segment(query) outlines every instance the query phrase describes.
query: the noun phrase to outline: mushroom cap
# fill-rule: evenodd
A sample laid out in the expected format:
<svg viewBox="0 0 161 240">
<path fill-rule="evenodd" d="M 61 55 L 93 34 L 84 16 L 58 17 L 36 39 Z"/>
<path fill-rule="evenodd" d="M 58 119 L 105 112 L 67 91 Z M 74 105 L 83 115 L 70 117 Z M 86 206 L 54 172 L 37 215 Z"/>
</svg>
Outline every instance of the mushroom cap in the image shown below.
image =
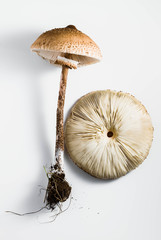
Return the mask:
<svg viewBox="0 0 161 240">
<path fill-rule="evenodd" d="M 133 96 L 127 93 L 106 90 L 104 91 L 97 91 L 89 93 L 78 100 L 73 107 L 67 119 L 65 127 L 65 139 L 66 147 L 70 157 L 74 162 L 77 165 L 92 176 L 103 179 L 112 179 L 120 177 L 124 175 L 135 168 L 144 161 L 148 154 L 152 143 L 153 135 L 153 128 L 150 116 L 144 106 Z"/>
<path fill-rule="evenodd" d="M 59 28 L 53 29 L 44 33 L 40 35 L 36 41 L 31 45 L 31 50 L 35 52 L 42 57 L 50 61 L 50 63 L 53 63 L 62 65 L 63 64 L 58 61 L 57 63 L 56 60 L 58 56 L 67 58 L 75 61 L 78 62 L 78 66 L 86 65 L 90 64 L 95 63 L 101 60 L 102 57 L 101 52 L 99 48 L 93 40 L 85 34 L 78 30 L 75 26 L 71 25 L 70 25 L 64 28 Z"/>
</svg>

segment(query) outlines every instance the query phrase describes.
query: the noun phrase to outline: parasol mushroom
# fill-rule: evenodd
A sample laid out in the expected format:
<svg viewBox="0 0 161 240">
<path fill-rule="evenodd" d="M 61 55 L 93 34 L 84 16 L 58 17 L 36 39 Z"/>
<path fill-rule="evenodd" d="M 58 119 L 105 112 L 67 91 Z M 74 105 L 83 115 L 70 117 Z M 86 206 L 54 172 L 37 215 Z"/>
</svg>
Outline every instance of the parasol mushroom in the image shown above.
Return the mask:
<svg viewBox="0 0 161 240">
<path fill-rule="evenodd" d="M 39 36 L 37 40 L 32 44 L 31 49 L 32 51 L 37 53 L 38 55 L 47 60 L 52 64 L 62 65 L 62 69 L 58 101 L 57 110 L 56 136 L 55 157 L 55 163 L 52 163 L 49 173 L 47 173 L 48 181 L 48 185 L 45 199 L 49 208 L 53 209 L 57 203 L 65 201 L 69 196 L 71 191 L 71 187 L 65 179 L 65 175 L 63 167 L 64 138 L 63 127 L 63 118 L 64 104 L 66 88 L 68 69 L 77 69 L 77 67 L 95 63 L 100 61 L 102 57 L 101 53 L 99 48 L 93 40 L 86 35 L 80 31 L 73 25 L 70 25 L 64 28 L 59 28 L 48 31 Z"/>
<path fill-rule="evenodd" d="M 135 168 L 144 161 L 148 154 L 152 143 L 153 135 L 153 129 L 151 119 L 144 106 L 134 97 L 126 93 L 107 90 L 103 91 L 97 91 L 89 93 L 78 100 L 73 107 L 67 119 L 65 127 L 65 143 L 70 157 L 74 162 L 77 165 L 92 176 L 103 179 L 112 179 L 120 177 L 124 175 Z"/>
</svg>

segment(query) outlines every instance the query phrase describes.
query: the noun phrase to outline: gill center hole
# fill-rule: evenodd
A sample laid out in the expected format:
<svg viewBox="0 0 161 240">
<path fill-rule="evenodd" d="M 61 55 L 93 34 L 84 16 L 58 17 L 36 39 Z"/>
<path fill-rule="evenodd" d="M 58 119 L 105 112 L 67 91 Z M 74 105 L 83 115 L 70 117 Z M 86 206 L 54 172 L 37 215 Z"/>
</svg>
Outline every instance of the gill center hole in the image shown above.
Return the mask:
<svg viewBox="0 0 161 240">
<path fill-rule="evenodd" d="M 107 135 L 109 138 L 113 136 L 113 132 L 111 131 L 110 130 L 107 134 Z"/>
</svg>

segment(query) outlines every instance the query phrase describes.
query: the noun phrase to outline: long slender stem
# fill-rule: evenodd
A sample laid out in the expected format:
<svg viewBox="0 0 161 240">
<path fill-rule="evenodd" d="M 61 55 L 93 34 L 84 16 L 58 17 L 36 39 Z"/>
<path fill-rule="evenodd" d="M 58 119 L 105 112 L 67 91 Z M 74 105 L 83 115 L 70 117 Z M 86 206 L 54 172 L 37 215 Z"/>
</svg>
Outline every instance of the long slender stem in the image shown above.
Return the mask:
<svg viewBox="0 0 161 240">
<path fill-rule="evenodd" d="M 63 170 L 63 161 L 64 143 L 64 131 L 63 126 L 64 120 L 64 107 L 66 88 L 68 72 L 68 69 L 70 69 L 66 66 L 62 66 L 62 71 L 61 76 L 59 93 L 57 109 L 57 115 L 56 132 L 56 138 L 55 155 L 56 163 L 58 164 L 59 168 Z"/>
</svg>

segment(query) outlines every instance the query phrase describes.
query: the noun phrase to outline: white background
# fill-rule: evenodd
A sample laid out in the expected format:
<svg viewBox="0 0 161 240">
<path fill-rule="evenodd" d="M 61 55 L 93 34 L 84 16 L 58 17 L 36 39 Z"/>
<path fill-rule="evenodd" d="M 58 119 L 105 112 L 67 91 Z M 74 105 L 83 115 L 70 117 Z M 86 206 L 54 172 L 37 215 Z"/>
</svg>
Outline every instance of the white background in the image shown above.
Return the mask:
<svg viewBox="0 0 161 240">
<path fill-rule="evenodd" d="M 77 1 L 67 0 L 52 1 L 32 0 L 6 0 L 1 2 L 0 13 L 0 239 L 5 240 L 14 239 L 18 240 L 39 239 L 57 239 L 61 240 L 70 239 L 84 240 L 88 239 L 131 240 L 161 240 L 161 235 L 161 91 L 160 87 L 161 77 L 161 0 L 109 0 L 105 1 L 101 0 L 96 1 L 84 0 Z M 143 164 L 135 170 L 123 177 L 114 181 L 105 181 L 96 179 L 85 173 L 73 164 L 65 152 L 65 166 L 66 176 L 73 188 L 71 205 L 67 211 L 59 215 L 53 223 L 43 224 L 39 223 L 50 220 L 48 213 L 43 212 L 38 214 L 21 217 L 4 212 L 10 210 L 22 213 L 39 209 L 43 204 L 44 192 L 39 196 L 39 185 L 46 187 L 47 181 L 43 167 L 53 159 L 55 142 L 56 109 L 61 68 L 56 68 L 30 51 L 30 46 L 41 33 L 56 27 L 64 27 L 72 23 L 80 30 L 89 35 L 101 48 L 103 56 L 102 62 L 76 70 L 71 70 L 69 73 L 65 107 L 65 118 L 71 107 L 78 98 L 87 93 L 94 90 L 109 89 L 121 90 L 132 94 L 144 104 L 151 116 L 154 128 L 154 138 L 150 154 Z"/>
</svg>

